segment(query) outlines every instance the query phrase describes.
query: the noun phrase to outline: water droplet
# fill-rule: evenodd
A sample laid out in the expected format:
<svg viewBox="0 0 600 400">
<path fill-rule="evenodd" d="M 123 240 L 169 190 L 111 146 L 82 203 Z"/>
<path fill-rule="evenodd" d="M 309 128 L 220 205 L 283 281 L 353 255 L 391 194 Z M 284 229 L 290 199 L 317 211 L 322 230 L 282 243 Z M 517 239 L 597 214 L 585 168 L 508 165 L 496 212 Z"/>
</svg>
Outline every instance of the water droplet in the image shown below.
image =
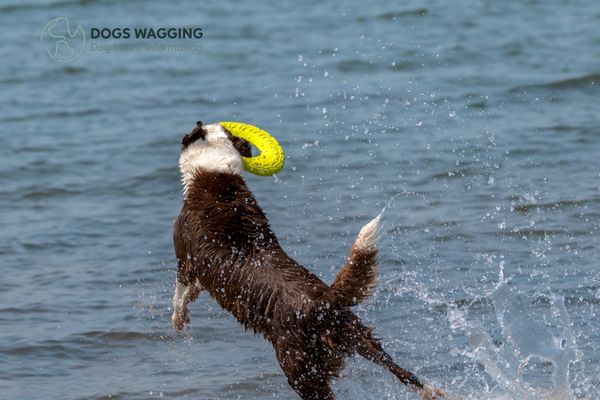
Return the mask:
<svg viewBox="0 0 600 400">
<path fill-rule="evenodd" d="M 303 61 L 303 56 L 302 55 L 298 55 L 298 61 L 301 62 Z"/>
</svg>

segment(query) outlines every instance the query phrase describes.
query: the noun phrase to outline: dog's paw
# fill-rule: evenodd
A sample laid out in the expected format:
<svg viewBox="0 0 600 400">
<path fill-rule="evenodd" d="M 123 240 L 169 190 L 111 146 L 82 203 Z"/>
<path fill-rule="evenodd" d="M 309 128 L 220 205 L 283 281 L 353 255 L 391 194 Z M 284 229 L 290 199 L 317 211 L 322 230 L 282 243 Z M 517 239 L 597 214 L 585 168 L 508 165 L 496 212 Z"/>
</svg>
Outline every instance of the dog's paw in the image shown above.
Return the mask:
<svg viewBox="0 0 600 400">
<path fill-rule="evenodd" d="M 172 315 L 172 323 L 173 327 L 176 331 L 180 331 L 184 329 L 186 324 L 190 324 L 190 319 L 189 314 L 188 312 L 184 312 L 182 313 L 175 310 Z"/>
<path fill-rule="evenodd" d="M 430 385 L 427 384 L 423 386 L 422 397 L 423 400 L 439 400 L 446 399 L 445 393 L 441 390 Z"/>
</svg>

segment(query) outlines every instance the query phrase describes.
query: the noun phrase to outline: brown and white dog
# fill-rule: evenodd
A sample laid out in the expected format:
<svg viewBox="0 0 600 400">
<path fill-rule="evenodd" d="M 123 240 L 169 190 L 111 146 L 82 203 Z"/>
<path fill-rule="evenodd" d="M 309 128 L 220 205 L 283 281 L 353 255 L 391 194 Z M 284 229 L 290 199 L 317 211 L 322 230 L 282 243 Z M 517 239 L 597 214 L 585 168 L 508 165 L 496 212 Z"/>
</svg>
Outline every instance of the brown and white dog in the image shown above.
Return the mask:
<svg viewBox="0 0 600 400">
<path fill-rule="evenodd" d="M 439 390 L 424 384 L 412 373 L 399 367 L 383 349 L 370 328 L 363 324 L 350 308 L 366 300 L 375 287 L 378 269 L 376 241 L 380 217 L 374 219 L 362 228 L 350 251 L 349 259 L 330 287 L 287 255 L 270 228 L 268 220 L 242 177 L 242 156 L 251 157 L 250 143 L 234 136 L 219 124 L 203 125 L 199 121 L 197 127 L 183 138 L 179 163 L 184 187 L 183 207 L 174 225 L 174 243 L 178 266 L 173 304 L 172 324 L 178 331 L 190 322 L 188 304 L 196 299 L 201 291 L 205 290 L 246 328 L 262 334 L 272 343 L 278 360 L 292 388 L 305 400 L 331 400 L 336 398 L 330 387 L 330 380 L 339 375 L 346 358 L 356 353 L 388 369 L 402 382 L 420 393 L 424 399 L 442 399 L 444 394 Z"/>
</svg>

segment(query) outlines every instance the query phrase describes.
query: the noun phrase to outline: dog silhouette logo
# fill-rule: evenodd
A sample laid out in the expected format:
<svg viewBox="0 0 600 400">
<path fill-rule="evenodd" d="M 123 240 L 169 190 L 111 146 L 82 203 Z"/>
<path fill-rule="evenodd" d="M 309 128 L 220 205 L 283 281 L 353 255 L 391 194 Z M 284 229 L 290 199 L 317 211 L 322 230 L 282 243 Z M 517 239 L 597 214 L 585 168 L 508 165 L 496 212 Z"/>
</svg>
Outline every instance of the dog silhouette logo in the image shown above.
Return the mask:
<svg viewBox="0 0 600 400">
<path fill-rule="evenodd" d="M 58 17 L 49 21 L 42 30 L 41 39 L 46 45 L 46 50 L 50 57 L 60 62 L 67 62 L 71 61 L 81 54 L 85 46 L 85 33 L 81 25 L 78 24 L 74 30 L 66 17 Z"/>
</svg>

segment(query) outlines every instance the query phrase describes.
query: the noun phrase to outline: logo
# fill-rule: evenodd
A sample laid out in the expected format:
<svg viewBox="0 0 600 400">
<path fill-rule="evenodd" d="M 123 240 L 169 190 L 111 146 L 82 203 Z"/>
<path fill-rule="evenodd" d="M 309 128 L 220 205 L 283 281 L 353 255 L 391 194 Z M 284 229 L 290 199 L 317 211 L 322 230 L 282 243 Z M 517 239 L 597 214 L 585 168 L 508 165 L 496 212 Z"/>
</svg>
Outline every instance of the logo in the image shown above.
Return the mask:
<svg viewBox="0 0 600 400">
<path fill-rule="evenodd" d="M 78 24 L 71 24 L 67 17 L 58 17 L 49 21 L 42 30 L 40 40 L 45 43 L 48 56 L 60 62 L 67 62 L 71 61 L 80 55 L 86 47 L 86 38 L 92 39 L 89 45 L 91 51 L 106 54 L 114 52 L 162 52 L 201 51 L 202 47 L 197 40 L 202 38 L 204 34 L 202 28 L 196 27 L 92 27 L 87 35 L 83 27 Z M 112 43 L 106 41 L 112 39 Z"/>
<path fill-rule="evenodd" d="M 84 49 L 85 45 L 85 33 L 81 25 L 77 25 L 72 31 L 69 21 L 66 17 L 57 17 L 48 22 L 42 30 L 41 39 L 46 45 L 46 50 L 50 57 L 60 62 L 68 62 L 79 56 Z"/>
</svg>

